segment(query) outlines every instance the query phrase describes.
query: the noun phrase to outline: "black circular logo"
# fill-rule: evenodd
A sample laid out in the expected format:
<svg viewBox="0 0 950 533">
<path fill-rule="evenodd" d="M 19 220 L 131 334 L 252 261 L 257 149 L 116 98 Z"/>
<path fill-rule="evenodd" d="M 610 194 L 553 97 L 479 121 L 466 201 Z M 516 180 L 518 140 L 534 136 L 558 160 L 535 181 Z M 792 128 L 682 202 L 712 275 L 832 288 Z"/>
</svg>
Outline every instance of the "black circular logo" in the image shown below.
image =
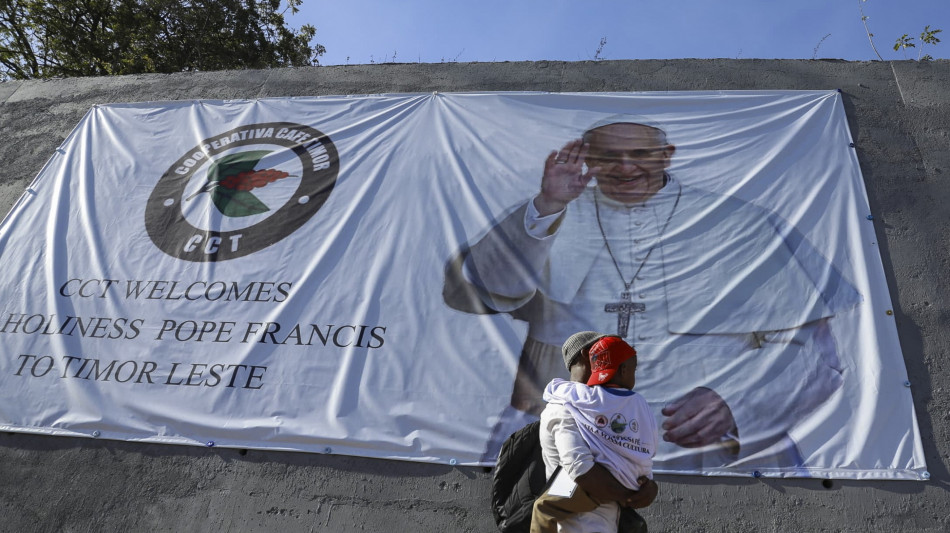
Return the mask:
<svg viewBox="0 0 950 533">
<path fill-rule="evenodd" d="M 154 244 L 167 254 L 180 259 L 197 262 L 220 261 L 246 256 L 282 240 L 304 225 L 325 203 L 335 186 L 339 169 L 339 155 L 329 137 L 310 126 L 283 122 L 273 122 L 242 126 L 206 139 L 183 155 L 165 172 L 150 195 L 145 212 L 146 229 Z"/>
</svg>

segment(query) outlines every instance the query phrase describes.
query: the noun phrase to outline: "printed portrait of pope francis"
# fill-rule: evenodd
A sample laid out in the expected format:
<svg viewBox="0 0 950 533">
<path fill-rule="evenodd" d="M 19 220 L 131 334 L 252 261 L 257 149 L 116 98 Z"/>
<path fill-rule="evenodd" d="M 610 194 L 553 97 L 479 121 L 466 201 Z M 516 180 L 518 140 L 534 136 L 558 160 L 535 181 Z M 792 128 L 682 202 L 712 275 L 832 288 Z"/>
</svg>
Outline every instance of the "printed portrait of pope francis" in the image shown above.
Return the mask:
<svg viewBox="0 0 950 533">
<path fill-rule="evenodd" d="M 470 313 L 505 313 L 528 323 L 528 334 L 521 355 L 509 406 L 494 429 L 484 458 L 493 459 L 505 437 L 531 420 L 543 409 L 542 389 L 554 377 L 568 377 L 559 347 L 574 332 L 589 330 L 619 335 L 637 349 L 639 362 L 637 391 L 647 399 L 657 418 L 662 441 L 656 469 L 686 472 L 741 465 L 782 468 L 800 466 L 804 460 L 788 430 L 840 388 L 843 378 L 832 323 L 835 315 L 857 306 L 862 297 L 831 263 L 818 253 L 796 228 L 770 211 L 733 197 L 701 190 L 679 180 L 669 169 L 678 151 L 661 126 L 642 117 L 616 116 L 592 125 L 582 136 L 551 152 L 544 162 L 539 192 L 519 205 L 458 252 L 446 269 L 444 299 L 450 307 Z"/>
</svg>

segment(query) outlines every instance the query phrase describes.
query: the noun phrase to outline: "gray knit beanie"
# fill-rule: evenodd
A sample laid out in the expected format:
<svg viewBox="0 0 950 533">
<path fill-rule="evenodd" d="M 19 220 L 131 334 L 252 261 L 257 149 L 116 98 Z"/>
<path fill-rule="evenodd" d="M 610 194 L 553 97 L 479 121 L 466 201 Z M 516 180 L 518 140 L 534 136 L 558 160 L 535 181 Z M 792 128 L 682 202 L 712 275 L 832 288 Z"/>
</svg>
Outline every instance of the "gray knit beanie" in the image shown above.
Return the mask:
<svg viewBox="0 0 950 533">
<path fill-rule="evenodd" d="M 562 346 L 562 353 L 565 365 L 570 372 L 570 362 L 577 354 L 586 348 L 590 347 L 594 343 L 606 335 L 591 331 L 583 331 L 574 334 L 565 341 Z"/>
</svg>

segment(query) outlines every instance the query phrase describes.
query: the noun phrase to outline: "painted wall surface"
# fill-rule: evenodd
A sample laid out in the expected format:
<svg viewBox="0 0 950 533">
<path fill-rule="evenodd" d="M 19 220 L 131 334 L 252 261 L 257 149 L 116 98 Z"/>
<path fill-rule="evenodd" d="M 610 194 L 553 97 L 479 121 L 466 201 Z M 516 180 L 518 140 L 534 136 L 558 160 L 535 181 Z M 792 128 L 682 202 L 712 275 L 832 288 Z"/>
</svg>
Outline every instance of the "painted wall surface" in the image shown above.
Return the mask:
<svg viewBox="0 0 950 533">
<path fill-rule="evenodd" d="M 841 89 L 869 197 L 877 239 L 894 304 L 893 315 L 901 341 L 930 475 L 928 482 L 756 479 L 659 476 L 660 496 L 644 513 L 652 531 L 950 531 L 950 293 L 947 272 L 950 268 L 950 185 L 950 63 L 726 60 L 369 65 L 0 83 L 0 211 L 6 212 L 84 114 L 94 104 L 162 100 L 215 99 L 443 91 L 608 91 Z M 494 532 L 489 505 L 491 473 L 486 469 L 377 460 L 331 455 L 206 448 L 4 433 L 0 437 L 0 531 L 192 530 L 197 531 L 355 531 Z"/>
</svg>

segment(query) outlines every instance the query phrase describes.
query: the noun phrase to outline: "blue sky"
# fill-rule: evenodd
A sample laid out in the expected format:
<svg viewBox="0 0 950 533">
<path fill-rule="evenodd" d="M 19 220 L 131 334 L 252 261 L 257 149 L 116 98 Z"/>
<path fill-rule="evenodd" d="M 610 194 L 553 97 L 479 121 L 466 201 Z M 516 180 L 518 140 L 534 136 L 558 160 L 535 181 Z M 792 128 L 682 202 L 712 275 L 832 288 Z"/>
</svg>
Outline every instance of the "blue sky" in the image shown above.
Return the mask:
<svg viewBox="0 0 950 533">
<path fill-rule="evenodd" d="M 907 32 L 920 47 L 919 36 L 926 25 L 945 30 L 937 36 L 943 41 L 934 47 L 926 46 L 923 51 L 938 59 L 950 58 L 950 0 L 742 0 L 584 0 L 483 0 L 476 2 L 421 0 L 304 0 L 301 11 L 287 20 L 295 28 L 308 23 L 317 27 L 316 41 L 328 48 L 320 64 L 329 65 L 393 62 L 470 62 L 554 60 L 579 61 L 595 59 L 602 37 L 607 39 L 598 57 L 605 59 L 748 58 L 876 60 L 861 21 L 859 6 L 864 10 L 878 50 L 885 60 L 905 59 L 903 53 L 892 50 L 896 38 Z M 909 59 L 917 58 L 917 47 L 906 52 Z"/>
</svg>

